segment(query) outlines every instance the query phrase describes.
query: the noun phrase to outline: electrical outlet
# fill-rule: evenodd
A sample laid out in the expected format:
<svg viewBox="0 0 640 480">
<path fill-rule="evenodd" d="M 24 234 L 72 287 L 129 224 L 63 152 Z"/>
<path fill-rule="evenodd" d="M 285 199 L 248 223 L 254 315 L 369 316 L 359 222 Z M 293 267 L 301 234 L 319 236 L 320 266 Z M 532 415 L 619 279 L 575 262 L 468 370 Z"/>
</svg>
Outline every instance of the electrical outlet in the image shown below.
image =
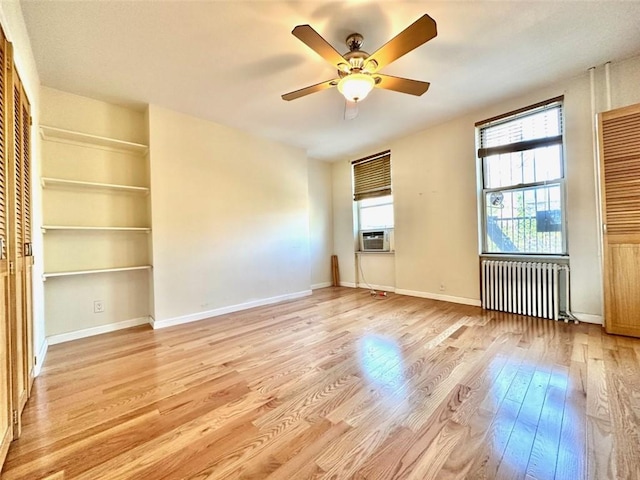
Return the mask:
<svg viewBox="0 0 640 480">
<path fill-rule="evenodd" d="M 104 304 L 101 300 L 98 300 L 94 301 L 94 313 L 102 313 L 106 310 L 104 308 Z"/>
<path fill-rule="evenodd" d="M 441 282 L 439 290 L 441 291 L 445 291 L 446 289 L 445 285 L 446 284 L 442 283 Z"/>
</svg>

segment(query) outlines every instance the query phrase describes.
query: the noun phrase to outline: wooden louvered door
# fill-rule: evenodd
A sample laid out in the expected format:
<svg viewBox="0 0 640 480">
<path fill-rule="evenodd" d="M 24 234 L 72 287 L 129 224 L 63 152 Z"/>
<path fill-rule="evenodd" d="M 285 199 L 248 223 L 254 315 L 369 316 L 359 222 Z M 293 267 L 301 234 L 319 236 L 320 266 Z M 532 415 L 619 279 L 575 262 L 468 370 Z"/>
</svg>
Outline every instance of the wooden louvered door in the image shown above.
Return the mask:
<svg viewBox="0 0 640 480">
<path fill-rule="evenodd" d="M 28 398 L 32 379 L 32 345 L 30 320 L 31 315 L 27 313 L 25 306 L 30 297 L 26 287 L 27 258 L 30 248 L 25 242 L 27 229 L 31 223 L 25 219 L 25 191 L 29 188 L 24 179 L 29 176 L 24 170 L 30 156 L 30 129 L 24 127 L 30 122 L 29 107 L 23 87 L 15 68 L 13 68 L 11 93 L 12 101 L 10 110 L 12 130 L 8 144 L 8 209 L 9 237 L 8 248 L 9 270 L 9 317 L 12 328 L 12 348 L 13 409 L 17 411 L 17 416 L 14 420 L 14 438 L 18 438 L 21 431 L 21 413 Z"/>
<path fill-rule="evenodd" d="M 27 370 L 27 395 L 30 396 L 34 377 L 34 370 L 33 331 L 32 276 L 33 268 L 32 243 L 31 181 L 31 113 L 29 101 L 22 87 L 20 103 L 21 113 L 22 146 L 21 153 L 21 170 L 22 178 L 21 183 L 22 193 L 21 198 L 22 204 L 21 208 L 22 216 L 22 272 L 22 313 L 24 328 L 26 334 L 24 338 L 25 346 L 25 359 Z"/>
<path fill-rule="evenodd" d="M 13 408 L 11 354 L 12 350 L 11 337 L 11 327 L 7 313 L 8 285 L 8 265 L 6 245 L 7 235 L 7 137 L 8 133 L 7 114 L 7 107 L 10 103 L 8 87 L 9 83 L 8 78 L 9 73 L 8 64 L 8 47 L 7 42 L 2 31 L 0 29 L 0 466 L 6 456 L 10 442 L 13 437 Z"/>
<path fill-rule="evenodd" d="M 612 333 L 640 337 L 640 104 L 606 112 L 599 115 L 599 128 L 603 222 L 605 326 L 607 332 Z"/>
</svg>

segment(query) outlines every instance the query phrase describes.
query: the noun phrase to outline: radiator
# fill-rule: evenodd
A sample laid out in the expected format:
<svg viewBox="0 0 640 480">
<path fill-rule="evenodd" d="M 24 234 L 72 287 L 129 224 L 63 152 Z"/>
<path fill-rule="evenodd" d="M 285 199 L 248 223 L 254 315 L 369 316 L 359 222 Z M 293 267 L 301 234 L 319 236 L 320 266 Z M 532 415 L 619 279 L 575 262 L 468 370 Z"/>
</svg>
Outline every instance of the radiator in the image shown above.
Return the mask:
<svg viewBox="0 0 640 480">
<path fill-rule="evenodd" d="M 482 260 L 482 307 L 487 309 L 557 320 L 569 311 L 569 266 L 552 263 Z"/>
</svg>

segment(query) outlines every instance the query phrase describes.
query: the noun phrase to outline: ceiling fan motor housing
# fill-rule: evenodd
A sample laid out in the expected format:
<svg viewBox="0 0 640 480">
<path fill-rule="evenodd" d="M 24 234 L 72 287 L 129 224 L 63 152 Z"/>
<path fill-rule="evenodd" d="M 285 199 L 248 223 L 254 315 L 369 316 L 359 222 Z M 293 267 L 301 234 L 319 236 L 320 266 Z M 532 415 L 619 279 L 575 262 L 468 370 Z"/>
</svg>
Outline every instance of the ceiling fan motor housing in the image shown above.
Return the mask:
<svg viewBox="0 0 640 480">
<path fill-rule="evenodd" d="M 348 47 L 350 51 L 359 50 L 362 48 L 364 39 L 362 35 L 358 33 L 352 33 L 346 38 L 345 42 Z"/>
<path fill-rule="evenodd" d="M 367 65 L 366 61 L 370 54 L 365 51 L 361 50 L 364 42 L 363 36 L 358 33 L 353 33 L 348 36 L 345 42 L 349 49 L 349 51 L 342 56 L 349 62 L 349 71 L 338 70 L 338 73 L 341 78 L 351 73 L 359 73 L 363 71 L 369 73 L 373 73 L 377 64 L 373 60 L 370 65 Z"/>
</svg>

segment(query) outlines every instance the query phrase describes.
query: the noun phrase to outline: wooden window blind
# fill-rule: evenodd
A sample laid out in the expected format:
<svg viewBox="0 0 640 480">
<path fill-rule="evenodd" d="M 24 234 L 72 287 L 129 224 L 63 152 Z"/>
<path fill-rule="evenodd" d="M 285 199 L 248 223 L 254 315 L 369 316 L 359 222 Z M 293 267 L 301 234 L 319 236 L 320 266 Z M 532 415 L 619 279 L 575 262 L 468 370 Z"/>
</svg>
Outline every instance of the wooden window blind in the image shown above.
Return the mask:
<svg viewBox="0 0 640 480">
<path fill-rule="evenodd" d="M 353 166 L 354 186 L 354 201 L 370 198 L 389 195 L 392 193 L 391 184 L 391 158 L 390 151 L 386 151 L 351 162 Z"/>
</svg>

